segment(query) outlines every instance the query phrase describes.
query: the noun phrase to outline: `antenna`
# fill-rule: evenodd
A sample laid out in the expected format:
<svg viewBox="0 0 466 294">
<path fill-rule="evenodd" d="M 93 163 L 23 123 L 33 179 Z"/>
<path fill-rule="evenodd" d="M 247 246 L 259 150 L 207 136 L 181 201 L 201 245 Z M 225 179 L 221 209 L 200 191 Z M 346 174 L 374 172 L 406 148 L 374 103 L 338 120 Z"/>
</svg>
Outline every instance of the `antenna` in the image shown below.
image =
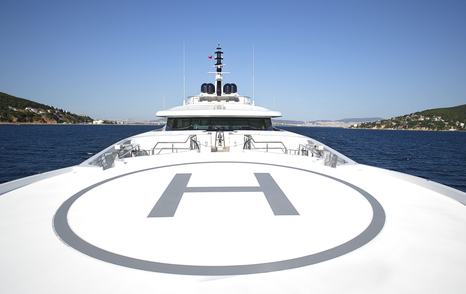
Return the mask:
<svg viewBox="0 0 466 294">
<path fill-rule="evenodd" d="M 184 41 L 183 42 L 183 101 L 186 97 L 186 51 L 186 45 Z"/>
<path fill-rule="evenodd" d="M 252 51 L 252 62 L 253 60 L 252 69 L 252 94 L 253 102 L 255 99 L 255 47 L 253 44 Z"/>
</svg>

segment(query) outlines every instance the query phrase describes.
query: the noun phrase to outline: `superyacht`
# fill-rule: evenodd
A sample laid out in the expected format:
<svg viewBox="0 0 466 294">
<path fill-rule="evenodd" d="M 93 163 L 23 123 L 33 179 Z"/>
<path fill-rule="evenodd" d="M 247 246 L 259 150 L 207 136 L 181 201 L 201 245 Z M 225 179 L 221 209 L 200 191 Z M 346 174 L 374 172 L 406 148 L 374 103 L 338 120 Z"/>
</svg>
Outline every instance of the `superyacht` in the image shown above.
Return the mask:
<svg viewBox="0 0 466 294">
<path fill-rule="evenodd" d="M 282 115 L 278 112 L 257 106 L 251 98 L 239 94 L 236 83 L 224 82 L 222 49 L 218 47 L 215 53 L 215 82 L 202 84 L 200 94 L 186 98 L 181 106 L 157 112 L 157 116 L 166 118 L 165 127 L 121 140 L 79 165 L 0 184 L 0 293 L 318 293 L 464 293 L 466 286 L 466 193 L 431 181 L 401 173 L 360 164 L 314 139 L 275 128 L 271 120 Z"/>
</svg>

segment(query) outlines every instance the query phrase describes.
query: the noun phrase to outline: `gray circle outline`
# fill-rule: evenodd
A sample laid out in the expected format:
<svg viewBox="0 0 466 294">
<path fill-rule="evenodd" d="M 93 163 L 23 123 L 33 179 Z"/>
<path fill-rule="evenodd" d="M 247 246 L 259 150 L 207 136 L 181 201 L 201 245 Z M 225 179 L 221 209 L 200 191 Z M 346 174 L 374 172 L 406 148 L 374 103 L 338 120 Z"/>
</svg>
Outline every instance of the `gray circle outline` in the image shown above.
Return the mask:
<svg viewBox="0 0 466 294">
<path fill-rule="evenodd" d="M 60 239 L 66 244 L 78 251 L 96 259 L 113 264 L 140 270 L 163 273 L 186 275 L 218 276 L 225 275 L 239 275 L 264 273 L 292 269 L 319 263 L 338 257 L 353 251 L 365 245 L 377 236 L 384 226 L 386 217 L 383 207 L 373 196 L 364 190 L 348 182 L 325 174 L 296 167 L 268 163 L 233 161 L 208 161 L 204 162 L 194 162 L 168 165 L 148 168 L 116 176 L 91 185 L 68 198 L 57 210 L 53 219 L 53 228 Z M 334 180 L 355 190 L 365 197 L 371 206 L 373 213 L 372 220 L 365 230 L 349 241 L 329 249 L 320 252 L 291 259 L 262 263 L 225 266 L 210 266 L 164 263 L 134 258 L 114 253 L 95 246 L 80 238 L 70 227 L 67 216 L 70 208 L 77 199 L 89 191 L 103 184 L 122 177 L 142 172 L 169 167 L 200 164 L 218 164 L 216 163 L 266 165 L 293 169 L 316 174 Z"/>
</svg>

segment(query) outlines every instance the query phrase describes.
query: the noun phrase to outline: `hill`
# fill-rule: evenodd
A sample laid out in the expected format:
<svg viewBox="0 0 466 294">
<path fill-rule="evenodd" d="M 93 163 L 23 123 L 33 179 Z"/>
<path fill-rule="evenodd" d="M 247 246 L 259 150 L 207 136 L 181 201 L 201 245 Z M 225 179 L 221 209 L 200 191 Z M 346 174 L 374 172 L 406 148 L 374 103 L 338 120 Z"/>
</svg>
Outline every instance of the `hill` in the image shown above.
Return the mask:
<svg viewBox="0 0 466 294">
<path fill-rule="evenodd" d="M 354 128 L 386 129 L 407 130 L 466 130 L 466 104 L 453 107 L 430 109 L 405 115 L 391 118 L 386 120 L 379 120 L 375 122 L 370 122 L 357 124 Z"/>
<path fill-rule="evenodd" d="M 0 92 L 0 122 L 7 123 L 44 123 L 48 124 L 65 123 L 90 123 L 94 120 L 88 116 L 79 115 L 47 105 L 39 103 Z"/>
<path fill-rule="evenodd" d="M 414 114 L 426 116 L 438 116 L 451 121 L 462 121 L 462 122 L 466 121 L 466 104 L 462 105 L 460 105 L 455 107 L 441 108 L 425 110 L 420 112 L 414 113 Z"/>
</svg>

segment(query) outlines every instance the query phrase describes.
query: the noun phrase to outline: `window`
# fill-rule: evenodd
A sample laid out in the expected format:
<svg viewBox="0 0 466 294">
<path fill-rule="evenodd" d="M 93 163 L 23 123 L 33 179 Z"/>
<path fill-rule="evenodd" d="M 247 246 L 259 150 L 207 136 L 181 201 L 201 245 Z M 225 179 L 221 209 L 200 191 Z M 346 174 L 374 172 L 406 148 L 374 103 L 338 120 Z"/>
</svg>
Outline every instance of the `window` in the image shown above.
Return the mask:
<svg viewBox="0 0 466 294">
<path fill-rule="evenodd" d="M 225 117 L 196 117 L 192 118 L 167 118 L 166 131 L 187 130 L 228 130 L 226 131 L 235 130 L 273 130 L 271 120 L 270 118 L 247 118 Z"/>
</svg>

